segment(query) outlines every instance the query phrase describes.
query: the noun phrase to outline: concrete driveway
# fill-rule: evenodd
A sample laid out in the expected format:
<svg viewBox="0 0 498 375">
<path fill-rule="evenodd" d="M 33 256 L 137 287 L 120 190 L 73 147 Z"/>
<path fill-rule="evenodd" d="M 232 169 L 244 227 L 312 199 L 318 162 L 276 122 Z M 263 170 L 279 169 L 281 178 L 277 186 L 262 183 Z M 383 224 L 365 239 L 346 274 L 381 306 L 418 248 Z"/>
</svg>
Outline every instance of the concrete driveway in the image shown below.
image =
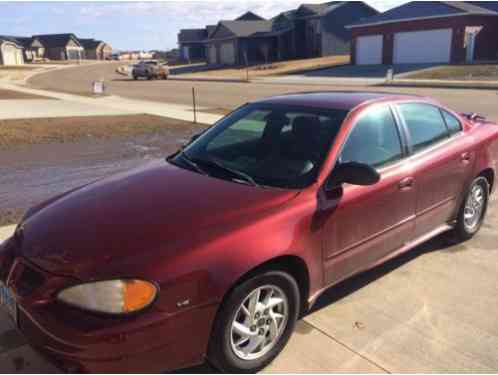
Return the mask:
<svg viewBox="0 0 498 375">
<path fill-rule="evenodd" d="M 261 82 L 285 84 L 314 84 L 323 85 L 327 84 L 332 85 L 363 86 L 370 86 L 379 85 L 385 83 L 388 70 L 392 67 L 394 75 L 400 76 L 420 70 L 429 68 L 434 66 L 429 64 L 404 64 L 391 67 L 384 65 L 367 65 L 363 66 L 349 65 L 338 66 L 327 69 L 322 69 L 301 74 L 279 76 L 275 77 L 262 78 L 255 81 Z"/>
<path fill-rule="evenodd" d="M 498 234 L 498 206 L 495 195 L 486 223 L 477 237 L 467 243 L 448 245 L 444 237 L 440 237 L 374 270 L 356 277 L 331 289 L 322 296 L 312 312 L 299 322 L 296 330 L 286 349 L 264 372 L 278 373 L 287 372 L 352 372 L 367 373 L 388 372 L 411 373 L 417 372 L 490 373 L 498 371 Z M 31 349 L 20 334 L 13 330 L 6 317 L 0 315 L 0 373 L 55 372 L 54 368 Z M 205 365 L 182 372 L 213 372 L 212 368 Z M 6 237 L 6 230 L 0 230 L 0 236 Z"/>
</svg>

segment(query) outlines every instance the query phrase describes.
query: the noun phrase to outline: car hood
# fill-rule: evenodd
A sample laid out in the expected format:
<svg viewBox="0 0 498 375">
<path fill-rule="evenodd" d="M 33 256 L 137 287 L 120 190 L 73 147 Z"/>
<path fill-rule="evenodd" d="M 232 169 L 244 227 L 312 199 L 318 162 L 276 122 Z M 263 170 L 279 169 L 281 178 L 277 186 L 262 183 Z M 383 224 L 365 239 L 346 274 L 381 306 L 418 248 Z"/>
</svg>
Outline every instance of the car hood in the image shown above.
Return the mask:
<svg viewBox="0 0 498 375">
<path fill-rule="evenodd" d="M 139 169 L 113 176 L 75 190 L 59 197 L 31 212 L 22 225 L 22 244 L 19 250 L 25 258 L 48 272 L 80 278 L 97 277 L 99 269 L 120 260 L 143 256 L 148 252 L 161 251 L 161 257 L 179 255 L 178 252 L 185 251 L 201 243 L 201 233 L 220 233 L 234 227 L 234 223 L 251 218 L 285 203 L 297 195 L 295 191 L 254 187 L 202 175 L 182 169 L 161 160 Z"/>
</svg>

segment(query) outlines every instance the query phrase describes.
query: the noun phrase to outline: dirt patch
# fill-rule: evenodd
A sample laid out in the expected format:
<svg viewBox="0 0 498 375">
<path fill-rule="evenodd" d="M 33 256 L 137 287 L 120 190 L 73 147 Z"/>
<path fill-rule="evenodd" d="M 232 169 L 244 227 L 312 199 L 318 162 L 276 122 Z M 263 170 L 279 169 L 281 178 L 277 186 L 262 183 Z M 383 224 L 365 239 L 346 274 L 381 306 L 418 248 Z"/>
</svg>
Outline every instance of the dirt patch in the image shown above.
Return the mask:
<svg viewBox="0 0 498 375">
<path fill-rule="evenodd" d="M 480 81 L 498 81 L 498 64 L 488 64 L 484 65 L 466 65 L 444 66 L 418 72 L 413 74 L 407 75 L 402 78 L 419 79 L 457 80 Z"/>
<path fill-rule="evenodd" d="M 0 121 L 0 226 L 18 223 L 27 209 L 61 193 L 111 175 L 138 167 L 171 154 L 188 141 L 192 136 L 205 128 L 194 124 L 155 116 L 136 115 L 132 116 L 106 116 L 83 118 Z"/>
<path fill-rule="evenodd" d="M 201 110 L 202 113 L 206 113 L 219 115 L 223 115 L 223 116 L 227 115 L 233 111 L 233 109 L 223 108 L 206 108 Z M 192 110 L 191 110 L 192 112 L 194 111 Z"/>
<path fill-rule="evenodd" d="M 312 59 L 294 60 L 278 62 L 253 66 L 249 68 L 249 78 L 269 76 L 302 73 L 315 70 L 328 68 L 350 63 L 350 55 L 342 55 L 340 56 L 331 56 Z M 190 78 L 200 77 L 241 79 L 244 80 L 247 78 L 247 70 L 244 66 L 240 68 L 224 69 L 217 69 L 204 71 L 196 73 L 182 74 L 181 77 Z"/>
<path fill-rule="evenodd" d="M 22 218 L 23 217 L 26 210 L 27 209 L 21 208 L 23 209 L 10 209 L 12 208 L 6 209 L 1 209 L 0 207 L 0 227 L 19 223 Z"/>
<path fill-rule="evenodd" d="M 0 100 L 19 99 L 52 99 L 46 97 L 35 95 L 9 90 L 4 90 L 0 89 Z"/>
<path fill-rule="evenodd" d="M 87 140 L 96 140 L 132 137 L 145 134 L 158 134 L 170 131 L 174 128 L 184 131 L 202 129 L 202 127 L 189 122 L 148 115 L 129 115 L 124 116 L 105 116 L 35 119 L 9 120 L 0 120 L 0 149 L 7 149 L 25 145 L 56 143 L 72 143 Z"/>
<path fill-rule="evenodd" d="M 23 65 L 14 66 L 16 65 L 9 66 L 11 65 L 7 66 L 0 66 L 0 71 L 11 71 L 9 70 L 15 71 L 13 70 L 22 71 L 27 71 L 37 69 L 39 68 L 35 66 Z"/>
</svg>

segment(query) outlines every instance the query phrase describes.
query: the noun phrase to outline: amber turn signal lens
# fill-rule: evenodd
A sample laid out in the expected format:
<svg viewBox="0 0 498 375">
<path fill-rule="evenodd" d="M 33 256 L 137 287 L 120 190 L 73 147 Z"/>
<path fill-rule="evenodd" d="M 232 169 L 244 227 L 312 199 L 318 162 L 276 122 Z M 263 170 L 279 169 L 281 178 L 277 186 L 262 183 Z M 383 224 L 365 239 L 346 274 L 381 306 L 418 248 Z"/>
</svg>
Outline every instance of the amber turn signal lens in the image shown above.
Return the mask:
<svg viewBox="0 0 498 375">
<path fill-rule="evenodd" d="M 146 307 L 152 303 L 155 297 L 157 292 L 156 287 L 152 284 L 148 282 L 140 280 L 124 280 L 123 297 L 123 312 L 128 313 L 140 310 Z"/>
</svg>

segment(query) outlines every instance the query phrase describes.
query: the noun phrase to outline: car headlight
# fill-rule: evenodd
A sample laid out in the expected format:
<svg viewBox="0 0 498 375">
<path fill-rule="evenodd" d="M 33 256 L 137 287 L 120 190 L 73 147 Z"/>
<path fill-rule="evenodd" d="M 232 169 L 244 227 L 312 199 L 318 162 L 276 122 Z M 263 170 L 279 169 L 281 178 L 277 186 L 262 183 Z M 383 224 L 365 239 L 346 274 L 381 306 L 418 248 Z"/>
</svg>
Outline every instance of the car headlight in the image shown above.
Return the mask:
<svg viewBox="0 0 498 375">
<path fill-rule="evenodd" d="M 78 285 L 65 289 L 58 293 L 57 298 L 60 301 L 69 305 L 93 312 L 109 314 L 127 314 L 140 311 L 146 308 L 155 300 L 158 290 L 155 285 L 147 281 L 131 279 L 121 279 L 117 280 L 103 281 Z"/>
</svg>

